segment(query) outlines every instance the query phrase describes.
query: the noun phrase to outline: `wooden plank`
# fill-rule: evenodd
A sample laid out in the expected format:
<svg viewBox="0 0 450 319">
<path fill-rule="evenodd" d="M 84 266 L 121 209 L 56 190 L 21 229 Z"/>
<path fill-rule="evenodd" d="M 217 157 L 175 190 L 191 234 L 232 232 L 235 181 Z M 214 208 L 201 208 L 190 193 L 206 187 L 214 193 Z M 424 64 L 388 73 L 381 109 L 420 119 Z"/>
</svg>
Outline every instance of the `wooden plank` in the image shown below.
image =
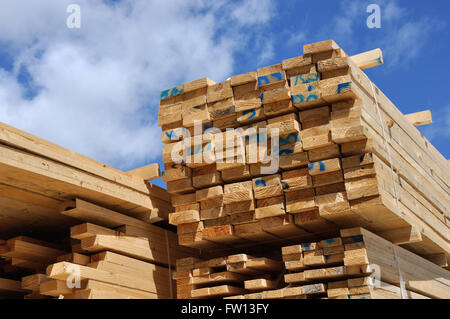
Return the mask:
<svg viewBox="0 0 450 319">
<path fill-rule="evenodd" d="M 33 274 L 35 275 L 31 275 L 23 277 L 22 278 L 21 283 L 21 287 L 26 290 L 29 290 L 35 292 L 39 292 L 40 285 L 45 282 L 51 280 L 46 275 L 40 274 Z"/>
<path fill-rule="evenodd" d="M 104 227 L 99 226 L 89 223 L 84 223 L 70 228 L 70 237 L 75 239 L 79 239 L 79 240 L 97 235 L 110 235 L 115 236 L 119 235 L 118 232 Z"/>
<path fill-rule="evenodd" d="M 131 170 L 127 172 L 128 174 L 133 176 L 137 176 L 147 181 L 155 179 L 161 177 L 160 168 L 159 164 L 158 163 L 154 163 L 148 165 Z"/>
<path fill-rule="evenodd" d="M 65 215 L 90 223 L 102 226 L 115 228 L 123 225 L 127 225 L 139 227 L 143 227 L 147 228 L 150 224 L 141 220 L 116 212 L 111 210 L 77 198 L 75 201 L 75 208 L 61 212 L 61 214 Z M 152 220 L 160 220 L 159 216 L 155 216 Z"/>
<path fill-rule="evenodd" d="M 79 272 L 81 280 L 90 279 L 117 285 L 149 292 L 157 293 L 162 297 L 170 297 L 166 295 L 158 293 L 158 288 L 153 281 L 141 279 L 140 280 L 130 276 L 120 274 L 116 274 L 106 271 L 99 270 L 84 266 L 76 265 L 65 262 L 61 262 L 49 266 L 47 270 L 47 276 L 51 278 L 66 281 L 72 274 L 72 269 L 79 269 Z"/>
<path fill-rule="evenodd" d="M 158 242 L 144 238 L 138 238 L 126 236 L 95 235 L 97 236 L 82 239 L 81 244 L 82 249 L 94 253 L 108 250 L 114 252 L 126 255 L 138 259 L 167 265 L 169 261 L 169 253 L 164 239 Z M 189 253 L 183 251 L 180 246 L 178 249 L 174 248 L 170 250 L 171 258 L 171 263 L 175 264 L 175 259 L 179 257 L 188 257 Z"/>
<path fill-rule="evenodd" d="M 42 264 L 49 263 L 56 261 L 57 257 L 65 253 L 64 251 L 44 246 L 23 240 L 19 237 L 18 239 L 14 238 L 7 241 L 8 251 L 1 254 L 2 256 L 25 260 L 31 262 Z"/>
<path fill-rule="evenodd" d="M 56 261 L 59 262 L 65 261 L 68 262 L 85 266 L 91 262 L 91 257 L 89 256 L 78 253 L 74 252 L 76 253 L 72 253 L 63 255 L 57 257 Z"/>
<path fill-rule="evenodd" d="M 383 55 L 381 49 L 378 48 L 373 50 L 368 51 L 355 55 L 351 56 L 352 61 L 354 62 L 356 66 L 360 68 L 362 70 L 374 67 L 380 65 L 384 63 L 383 59 Z"/>
<path fill-rule="evenodd" d="M 41 283 L 39 290 L 39 293 L 42 295 L 57 297 L 61 295 L 69 294 L 73 293 L 73 288 L 69 288 L 65 280 L 55 280 L 49 279 L 48 281 Z"/>
<path fill-rule="evenodd" d="M 22 289 L 20 281 L 12 280 L 8 279 L 0 278 L 0 290 L 1 292 L 12 293 L 17 293 L 24 294 L 29 293 L 29 290 Z"/>
<path fill-rule="evenodd" d="M 74 167 L 106 179 L 135 189 L 145 193 L 149 193 L 149 191 L 142 179 L 127 175 L 126 173 L 89 158 L 30 134 L 17 129 L 4 123 L 0 122 L 0 141 L 5 144 L 15 147 L 40 156 L 54 160 L 60 163 Z M 150 194 L 159 198 L 164 199 L 155 192 L 154 194 L 150 191 Z"/>
<path fill-rule="evenodd" d="M 260 291 L 263 290 L 268 290 L 277 289 L 279 286 L 279 282 L 275 280 L 259 279 L 255 279 L 251 280 L 247 280 L 244 282 L 245 288 L 245 289 L 250 290 Z"/>
<path fill-rule="evenodd" d="M 430 109 L 425 111 L 408 114 L 405 115 L 406 119 L 415 127 L 420 126 L 431 124 L 432 124 L 432 117 Z"/>
<path fill-rule="evenodd" d="M 330 51 L 339 49 L 340 47 L 332 40 L 325 40 L 327 41 L 323 41 L 315 43 L 308 44 L 303 46 L 303 54 L 305 55 Z"/>
</svg>

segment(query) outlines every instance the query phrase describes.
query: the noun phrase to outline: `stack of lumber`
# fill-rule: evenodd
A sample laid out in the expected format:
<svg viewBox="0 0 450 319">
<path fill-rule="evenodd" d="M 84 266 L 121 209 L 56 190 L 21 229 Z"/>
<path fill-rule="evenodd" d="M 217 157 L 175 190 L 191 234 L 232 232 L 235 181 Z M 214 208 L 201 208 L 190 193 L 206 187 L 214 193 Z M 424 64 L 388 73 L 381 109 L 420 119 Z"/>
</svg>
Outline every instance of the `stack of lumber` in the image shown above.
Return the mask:
<svg viewBox="0 0 450 319">
<path fill-rule="evenodd" d="M 206 260 L 200 260 L 192 258 L 177 259 L 177 267 L 173 277 L 177 282 L 177 292 L 178 298 L 188 299 L 195 298 L 214 298 L 230 296 L 238 294 L 251 293 L 256 294 L 266 290 L 271 290 L 279 287 L 283 285 L 282 274 L 283 267 L 282 262 L 275 259 L 264 257 L 255 257 L 244 254 L 237 254 L 228 256 L 215 258 Z"/>
<path fill-rule="evenodd" d="M 61 295 L 65 298 L 88 299 L 122 299 L 137 298 L 142 299 L 175 298 L 176 296 L 171 277 L 171 269 L 175 267 L 175 259 L 196 255 L 197 251 L 192 249 L 178 246 L 176 233 L 150 224 L 142 220 L 118 213 L 80 199 L 76 199 L 61 213 L 86 222 L 75 226 L 70 229 L 70 236 L 73 241 L 72 253 L 59 256 L 57 262 L 47 267 L 46 272 L 47 277 L 52 280 L 44 282 L 40 285 L 40 294 L 50 296 L 57 297 Z M 80 287 L 69 288 L 65 282 L 72 277 L 74 269 L 78 270 L 81 283 Z"/>
<path fill-rule="evenodd" d="M 152 178 L 148 173 L 141 170 L 126 172 L 121 171 L 17 129 L 0 122 L 0 238 L 9 238 L 21 234 L 44 238 L 47 233 L 62 235 L 66 233 L 69 227 L 74 225 L 75 220 L 66 216 L 59 214 L 60 206 L 66 201 L 78 197 L 134 217 L 151 221 L 152 223 L 169 219 L 168 215 L 172 210 L 170 203 L 170 196 L 165 190 L 145 181 Z"/>
<path fill-rule="evenodd" d="M 382 63 L 381 51 L 377 50 L 349 57 L 333 40 L 304 45 L 304 55 L 283 61 L 279 64 L 261 68 L 254 72 L 233 76 L 225 82 L 217 83 L 205 78 L 161 92 L 159 121 L 162 131 L 164 176 L 175 210 L 169 217 L 169 222 L 178 226 L 179 244 L 208 250 L 220 247 L 258 244 L 281 240 L 306 241 L 338 236 L 340 228 L 363 227 L 447 268 L 450 255 L 449 209 L 450 205 L 448 162 L 413 125 L 429 123 L 420 119 L 422 115 L 405 117 L 387 97 L 369 79 L 362 70 Z M 249 128 L 279 129 L 279 150 L 273 147 L 271 135 L 264 140 L 256 132 L 241 133 Z M 279 154 L 279 166 L 270 174 L 264 173 L 271 163 L 266 159 Z M 259 154 L 253 147 L 255 140 L 259 150 L 268 151 Z M 225 132 L 225 128 L 240 128 L 231 132 Z M 193 127 L 197 119 L 202 128 Z"/>
<path fill-rule="evenodd" d="M 21 277 L 26 278 L 31 274 L 36 273 L 43 273 L 48 265 L 56 261 L 58 256 L 66 253 L 60 245 L 47 242 L 24 236 L 20 236 L 9 239 L 0 245 L 0 255 L 3 260 L 0 270 L 1 284 L 0 290 L 9 297 L 20 297 L 28 299 L 42 298 L 38 290 L 30 288 L 32 285 L 29 280 L 21 281 Z"/>
<path fill-rule="evenodd" d="M 303 243 L 282 248 L 282 255 L 287 273 L 283 276 L 287 286 L 273 291 L 267 291 L 259 295 L 240 295 L 229 297 L 237 299 L 256 298 L 262 299 L 307 298 L 353 299 L 398 299 L 402 298 L 417 299 L 439 298 L 446 299 L 450 298 L 450 273 L 446 270 L 362 228 L 353 228 L 340 230 L 341 236 L 324 240 L 317 242 Z"/>
<path fill-rule="evenodd" d="M 4 124 L 0 122 L 0 239 L 0 298 L 15 298 L 20 297 L 29 299 L 52 298 L 176 298 L 170 272 L 177 258 L 195 256 L 199 253 L 191 248 L 179 247 L 174 227 L 166 223 L 172 208 L 170 195 L 163 189 L 147 182 L 160 176 L 159 164 L 152 164 L 126 172 L 121 171 Z M 66 279 L 73 280 L 73 271 L 77 272 L 80 279 L 80 287 L 72 287 Z"/>
<path fill-rule="evenodd" d="M 58 245 L 24 236 L 19 236 L 0 243 L 0 254 L 2 258 L 0 288 L 0 296 L 12 298 L 22 297 L 29 299 L 54 298 L 81 299 L 145 299 L 176 298 L 176 293 L 171 274 L 176 259 L 198 255 L 197 251 L 190 248 L 180 247 L 177 242 L 177 236 L 175 232 L 151 224 L 147 221 L 129 216 L 77 198 L 75 200 L 65 202 L 60 214 L 84 222 L 70 228 L 70 241 L 61 241 L 71 243 L 63 249 Z"/>
</svg>

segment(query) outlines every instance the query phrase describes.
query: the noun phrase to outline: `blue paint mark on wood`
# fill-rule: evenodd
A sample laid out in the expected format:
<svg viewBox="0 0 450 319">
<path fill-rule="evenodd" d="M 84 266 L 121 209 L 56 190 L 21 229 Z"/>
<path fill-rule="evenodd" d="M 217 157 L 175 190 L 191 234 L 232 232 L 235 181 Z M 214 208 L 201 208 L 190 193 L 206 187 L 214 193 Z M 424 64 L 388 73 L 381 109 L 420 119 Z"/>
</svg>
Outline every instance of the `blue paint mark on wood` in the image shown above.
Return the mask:
<svg viewBox="0 0 450 319">
<path fill-rule="evenodd" d="M 337 89 L 337 93 L 339 94 L 343 92 L 343 91 L 348 89 L 350 87 L 351 83 L 352 82 L 348 82 L 344 83 L 338 84 Z"/>
<path fill-rule="evenodd" d="M 306 99 L 306 102 L 308 102 L 312 100 L 318 100 L 318 96 L 314 94 L 310 94 Z"/>
<path fill-rule="evenodd" d="M 201 110 L 201 106 L 194 106 L 193 109 L 199 110 L 200 108 Z"/>
<path fill-rule="evenodd" d="M 302 84 L 307 84 L 318 81 L 319 79 L 319 74 L 317 73 L 308 73 L 310 74 L 298 75 L 295 78 L 294 86 L 296 86 L 299 82 Z"/>
<path fill-rule="evenodd" d="M 243 111 L 243 115 L 251 114 L 247 117 L 247 119 L 251 119 L 255 117 L 256 115 L 256 111 L 254 108 L 253 110 L 249 110 Z"/>
<path fill-rule="evenodd" d="M 258 77 L 258 86 L 260 86 L 272 83 L 278 82 L 283 80 L 283 74 L 280 72 L 276 72 L 278 73 L 274 73 L 267 76 L 264 76 Z"/>
<path fill-rule="evenodd" d="M 294 143 L 300 142 L 300 138 L 298 133 L 291 133 L 286 137 L 284 138 L 280 137 L 279 140 L 280 146 L 282 145 L 286 145 Z"/>
<path fill-rule="evenodd" d="M 315 94 L 311 94 L 306 97 L 302 94 L 297 94 L 292 97 L 293 103 L 295 105 L 302 104 L 300 103 L 308 102 L 313 100 L 317 100 L 320 98 Z"/>
<path fill-rule="evenodd" d="M 164 99 L 171 97 L 173 97 L 181 94 L 184 92 L 184 88 L 183 86 L 179 86 L 177 87 L 163 91 L 160 94 L 160 98 L 161 100 Z"/>
<path fill-rule="evenodd" d="M 175 132 L 176 131 L 169 131 L 171 132 L 167 132 L 165 133 L 168 138 L 170 139 L 174 138 L 172 139 L 176 139 L 178 138 Z"/>
<path fill-rule="evenodd" d="M 302 249 L 303 250 L 307 251 L 311 250 L 310 245 L 309 243 L 303 243 L 302 245 L 301 243 Z"/>
<path fill-rule="evenodd" d="M 303 94 L 292 95 L 293 104 L 300 104 L 304 102 L 305 100 L 304 96 L 303 95 Z"/>
<path fill-rule="evenodd" d="M 333 244 L 334 243 L 334 239 L 328 239 L 324 241 L 328 244 Z"/>
<path fill-rule="evenodd" d="M 266 186 L 266 182 L 264 180 L 260 179 L 259 179 L 255 181 L 255 186 L 257 186 L 261 185 L 265 187 Z"/>
<path fill-rule="evenodd" d="M 362 242 L 363 242 L 363 236 L 361 235 L 357 235 L 355 236 L 351 236 L 350 239 L 353 243 Z"/>
<path fill-rule="evenodd" d="M 319 164 L 319 170 L 320 172 L 325 171 L 325 164 L 321 161 L 317 162 L 311 163 L 308 165 L 308 170 L 311 171 L 313 170 L 316 164 Z"/>
<path fill-rule="evenodd" d="M 294 151 L 291 149 L 283 149 L 285 150 L 280 150 L 279 153 L 280 156 L 284 155 L 288 155 L 293 153 Z"/>
</svg>

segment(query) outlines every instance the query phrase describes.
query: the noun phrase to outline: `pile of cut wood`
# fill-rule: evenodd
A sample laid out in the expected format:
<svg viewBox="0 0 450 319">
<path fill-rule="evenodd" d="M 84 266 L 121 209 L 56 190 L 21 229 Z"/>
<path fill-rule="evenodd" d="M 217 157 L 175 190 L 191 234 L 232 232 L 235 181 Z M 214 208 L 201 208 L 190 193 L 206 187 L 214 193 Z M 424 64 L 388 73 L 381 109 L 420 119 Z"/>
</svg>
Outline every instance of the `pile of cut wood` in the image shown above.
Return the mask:
<svg viewBox="0 0 450 319">
<path fill-rule="evenodd" d="M 315 241 L 338 236 L 341 228 L 362 227 L 410 251 L 446 268 L 450 254 L 449 207 L 450 202 L 448 162 L 414 126 L 430 124 L 429 111 L 404 116 L 362 70 L 382 63 L 381 50 L 376 50 L 350 57 L 333 40 L 304 45 L 304 55 L 283 61 L 279 64 L 261 68 L 254 72 L 233 76 L 225 82 L 215 83 L 206 77 L 162 92 L 158 119 L 162 130 L 164 177 L 175 210 L 169 217 L 169 222 L 177 226 L 180 245 L 198 248 L 214 254 L 224 249 L 247 253 L 262 245 L 282 246 L 288 243 Z M 229 295 L 226 289 L 217 295 Z"/>
<path fill-rule="evenodd" d="M 177 298 L 170 272 L 174 269 L 176 259 L 197 255 L 197 250 L 178 246 L 175 228 L 166 222 L 172 209 L 169 194 L 163 189 L 145 181 L 159 176 L 159 165 L 151 165 L 128 172 L 122 172 L 4 124 L 0 122 L 0 239 L 0 298 L 125 298 Z"/>
<path fill-rule="evenodd" d="M 361 228 L 341 229 L 341 236 L 324 240 L 287 246 L 269 253 L 274 259 L 238 254 L 204 261 L 192 258 L 179 259 L 174 277 L 177 281 L 178 295 L 183 298 L 212 298 L 225 297 L 231 299 L 285 299 L 289 298 L 302 299 L 320 298 L 343 299 L 393 299 L 408 298 L 413 299 L 450 298 L 450 276 L 448 271 L 417 255 Z M 284 265 L 279 259 L 284 260 Z"/>
</svg>

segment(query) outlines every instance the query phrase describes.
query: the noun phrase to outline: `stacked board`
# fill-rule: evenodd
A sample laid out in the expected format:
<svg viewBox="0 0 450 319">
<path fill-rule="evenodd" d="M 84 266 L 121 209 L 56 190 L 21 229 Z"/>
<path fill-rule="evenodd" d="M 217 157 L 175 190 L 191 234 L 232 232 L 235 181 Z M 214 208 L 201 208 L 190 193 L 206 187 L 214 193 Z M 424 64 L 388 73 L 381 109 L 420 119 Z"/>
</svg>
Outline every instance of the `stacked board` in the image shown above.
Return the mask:
<svg viewBox="0 0 450 319">
<path fill-rule="evenodd" d="M 244 254 L 237 254 L 228 256 L 215 258 L 206 260 L 200 260 L 192 258 L 177 259 L 176 271 L 173 276 L 177 283 L 177 292 L 178 298 L 189 299 L 194 298 L 214 298 L 223 297 L 250 292 L 257 292 L 273 289 L 283 285 L 282 274 L 283 267 L 282 262 L 273 258 L 261 257 L 255 257 Z"/>
<path fill-rule="evenodd" d="M 284 276 L 285 287 L 256 294 L 246 294 L 227 297 L 234 299 L 279 299 L 296 298 L 303 299 L 318 298 L 341 299 L 424 299 L 435 298 L 448 299 L 450 295 L 450 273 L 446 270 L 362 228 L 354 228 L 340 230 L 341 236 L 324 240 L 317 242 L 303 243 L 282 248 L 282 255 L 286 272 Z"/>
<path fill-rule="evenodd" d="M 147 299 L 176 298 L 176 292 L 171 273 L 175 266 L 176 259 L 197 255 L 197 250 L 178 246 L 176 232 L 156 226 L 144 221 L 77 198 L 76 200 L 66 202 L 61 214 L 84 222 L 70 228 L 70 240 L 63 240 L 64 249 L 58 245 L 23 236 L 13 238 L 0 243 L 0 255 L 3 259 L 2 272 L 1 277 L 5 272 L 5 279 L 1 279 L 2 288 L 0 290 L 8 297 L 23 297 L 29 299 L 54 298 L 79 299 Z"/>
<path fill-rule="evenodd" d="M 74 220 L 58 213 L 61 207 L 66 201 L 79 197 L 131 216 L 153 222 L 151 223 L 167 220 L 172 208 L 169 195 L 165 190 L 145 181 L 140 171 L 123 172 L 89 158 L 7 125 L 0 122 L 0 238 L 10 238 L 22 233 L 35 237 L 43 237 L 47 234 L 64 235 L 69 227 L 74 225 Z"/>
<path fill-rule="evenodd" d="M 206 249 L 273 242 L 318 239 L 337 236 L 340 228 L 363 227 L 389 240 L 446 267 L 450 252 L 449 210 L 450 204 L 448 163 L 411 123 L 422 124 L 415 117 L 406 118 L 361 70 L 381 63 L 381 57 L 373 58 L 372 53 L 349 57 L 333 40 L 304 45 L 304 55 L 246 74 L 234 76 L 222 83 L 215 83 L 207 78 L 188 83 L 161 93 L 159 121 L 162 131 L 164 175 L 175 211 L 169 217 L 169 222 L 177 226 L 181 245 Z M 279 161 L 269 174 L 272 159 L 277 157 Z M 265 139 L 258 134 L 262 128 L 269 132 Z M 274 128 L 278 130 L 278 150 L 276 135 Z"/>
<path fill-rule="evenodd" d="M 22 284 L 21 277 L 26 277 L 31 274 L 45 272 L 46 267 L 50 264 L 55 262 L 58 256 L 66 253 L 63 246 L 24 236 L 18 236 L 7 240 L 0 244 L 0 257 L 2 261 L 0 267 L 0 296 L 11 298 L 21 298 L 30 299 L 41 298 L 41 295 L 27 286 Z"/>
</svg>

